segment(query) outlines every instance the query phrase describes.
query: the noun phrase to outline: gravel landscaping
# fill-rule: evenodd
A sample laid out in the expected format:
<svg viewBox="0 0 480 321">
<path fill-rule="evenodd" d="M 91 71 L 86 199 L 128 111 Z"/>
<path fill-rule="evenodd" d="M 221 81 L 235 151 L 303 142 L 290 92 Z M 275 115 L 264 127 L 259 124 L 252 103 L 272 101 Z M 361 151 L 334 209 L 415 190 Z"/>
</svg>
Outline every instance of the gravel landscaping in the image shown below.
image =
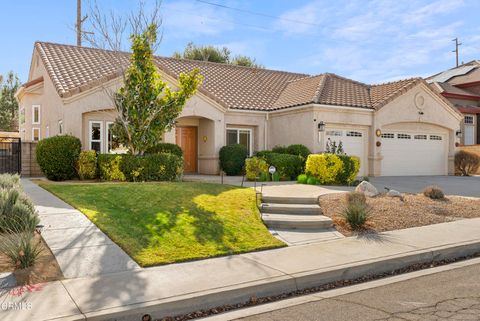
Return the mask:
<svg viewBox="0 0 480 321">
<path fill-rule="evenodd" d="M 433 200 L 424 196 L 423 194 L 403 194 L 403 200 L 382 195 L 372 198 L 367 198 L 367 203 L 371 209 L 371 216 L 365 228 L 370 231 L 380 232 L 441 223 L 466 218 L 480 217 L 480 200 L 461 197 L 450 196 L 442 200 Z M 352 231 L 346 223 L 341 214 L 343 209 L 346 205 L 346 195 L 341 193 L 326 195 L 320 197 L 320 205 L 326 216 L 332 218 L 338 231 L 347 236 L 352 235 Z"/>
</svg>

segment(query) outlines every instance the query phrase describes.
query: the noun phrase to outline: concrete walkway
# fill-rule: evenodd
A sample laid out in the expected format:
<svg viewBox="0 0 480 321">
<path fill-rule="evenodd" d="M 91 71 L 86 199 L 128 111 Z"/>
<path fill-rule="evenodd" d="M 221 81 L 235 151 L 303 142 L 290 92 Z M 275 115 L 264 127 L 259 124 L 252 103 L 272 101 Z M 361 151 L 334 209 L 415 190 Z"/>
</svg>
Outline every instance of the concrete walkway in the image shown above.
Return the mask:
<svg viewBox="0 0 480 321">
<path fill-rule="evenodd" d="M 364 275 L 382 273 L 416 263 L 451 257 L 459 257 L 480 251 L 480 218 L 382 233 L 365 237 L 350 237 L 327 242 L 296 246 L 272 250 L 157 267 L 53 282 L 46 285 L 38 291 L 18 296 L 7 296 L 3 302 L 30 302 L 32 309 L 0 311 L 1 320 L 69 320 L 139 320 L 142 313 L 151 313 L 155 319 L 167 315 L 187 313 L 199 309 L 243 302 L 254 296 L 259 297 L 283 293 L 343 279 L 356 278 Z"/>
<path fill-rule="evenodd" d="M 56 258 L 65 278 L 75 278 L 131 270 L 140 269 L 137 263 L 130 258 L 121 248 L 112 241 L 86 217 L 82 213 L 32 182 L 28 179 L 23 178 L 22 183 L 24 190 L 34 203 L 39 213 L 41 223 L 44 227 L 42 236 Z"/>
</svg>

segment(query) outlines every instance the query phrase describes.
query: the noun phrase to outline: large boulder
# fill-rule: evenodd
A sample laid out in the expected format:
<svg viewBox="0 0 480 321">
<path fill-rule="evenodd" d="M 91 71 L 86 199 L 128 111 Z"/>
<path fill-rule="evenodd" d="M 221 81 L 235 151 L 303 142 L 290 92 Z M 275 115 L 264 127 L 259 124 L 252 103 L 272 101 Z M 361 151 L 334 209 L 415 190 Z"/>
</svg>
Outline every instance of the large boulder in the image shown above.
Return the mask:
<svg viewBox="0 0 480 321">
<path fill-rule="evenodd" d="M 374 197 L 378 195 L 379 193 L 377 189 L 370 183 L 366 181 L 363 181 L 355 188 L 355 192 L 359 192 L 364 194 L 365 196 L 370 197 Z"/>
</svg>

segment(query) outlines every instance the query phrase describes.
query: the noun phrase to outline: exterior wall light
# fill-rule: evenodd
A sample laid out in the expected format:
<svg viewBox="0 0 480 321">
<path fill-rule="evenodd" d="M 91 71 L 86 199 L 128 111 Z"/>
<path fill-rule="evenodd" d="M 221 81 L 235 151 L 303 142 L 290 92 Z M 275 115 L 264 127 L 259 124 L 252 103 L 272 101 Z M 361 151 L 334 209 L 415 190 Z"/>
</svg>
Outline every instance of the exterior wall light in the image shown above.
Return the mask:
<svg viewBox="0 0 480 321">
<path fill-rule="evenodd" d="M 456 133 L 456 137 L 458 138 L 462 138 L 463 134 L 461 130 L 457 130 Z"/>
<path fill-rule="evenodd" d="M 383 132 L 379 129 L 378 128 L 375 132 L 375 133 L 377 137 L 381 137 L 382 133 Z"/>
<path fill-rule="evenodd" d="M 325 130 L 325 123 L 324 121 L 320 121 L 318 124 L 318 131 L 320 132 L 324 132 Z"/>
</svg>

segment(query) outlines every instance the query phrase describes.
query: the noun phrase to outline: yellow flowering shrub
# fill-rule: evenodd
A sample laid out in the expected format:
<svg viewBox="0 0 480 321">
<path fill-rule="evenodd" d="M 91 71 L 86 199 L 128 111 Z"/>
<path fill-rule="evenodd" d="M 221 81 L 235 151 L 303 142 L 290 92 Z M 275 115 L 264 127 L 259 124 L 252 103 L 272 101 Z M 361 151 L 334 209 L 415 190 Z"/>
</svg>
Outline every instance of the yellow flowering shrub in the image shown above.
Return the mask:
<svg viewBox="0 0 480 321">
<path fill-rule="evenodd" d="M 247 179 L 252 181 L 259 178 L 260 177 L 262 173 L 268 173 L 268 164 L 263 158 L 253 157 L 245 160 L 245 167 L 246 175 Z"/>
<path fill-rule="evenodd" d="M 333 154 L 310 154 L 307 159 L 305 167 L 306 174 L 315 177 L 322 184 L 329 184 L 336 183 L 337 175 L 342 171 L 343 167 L 343 163 L 339 156 Z"/>
</svg>

